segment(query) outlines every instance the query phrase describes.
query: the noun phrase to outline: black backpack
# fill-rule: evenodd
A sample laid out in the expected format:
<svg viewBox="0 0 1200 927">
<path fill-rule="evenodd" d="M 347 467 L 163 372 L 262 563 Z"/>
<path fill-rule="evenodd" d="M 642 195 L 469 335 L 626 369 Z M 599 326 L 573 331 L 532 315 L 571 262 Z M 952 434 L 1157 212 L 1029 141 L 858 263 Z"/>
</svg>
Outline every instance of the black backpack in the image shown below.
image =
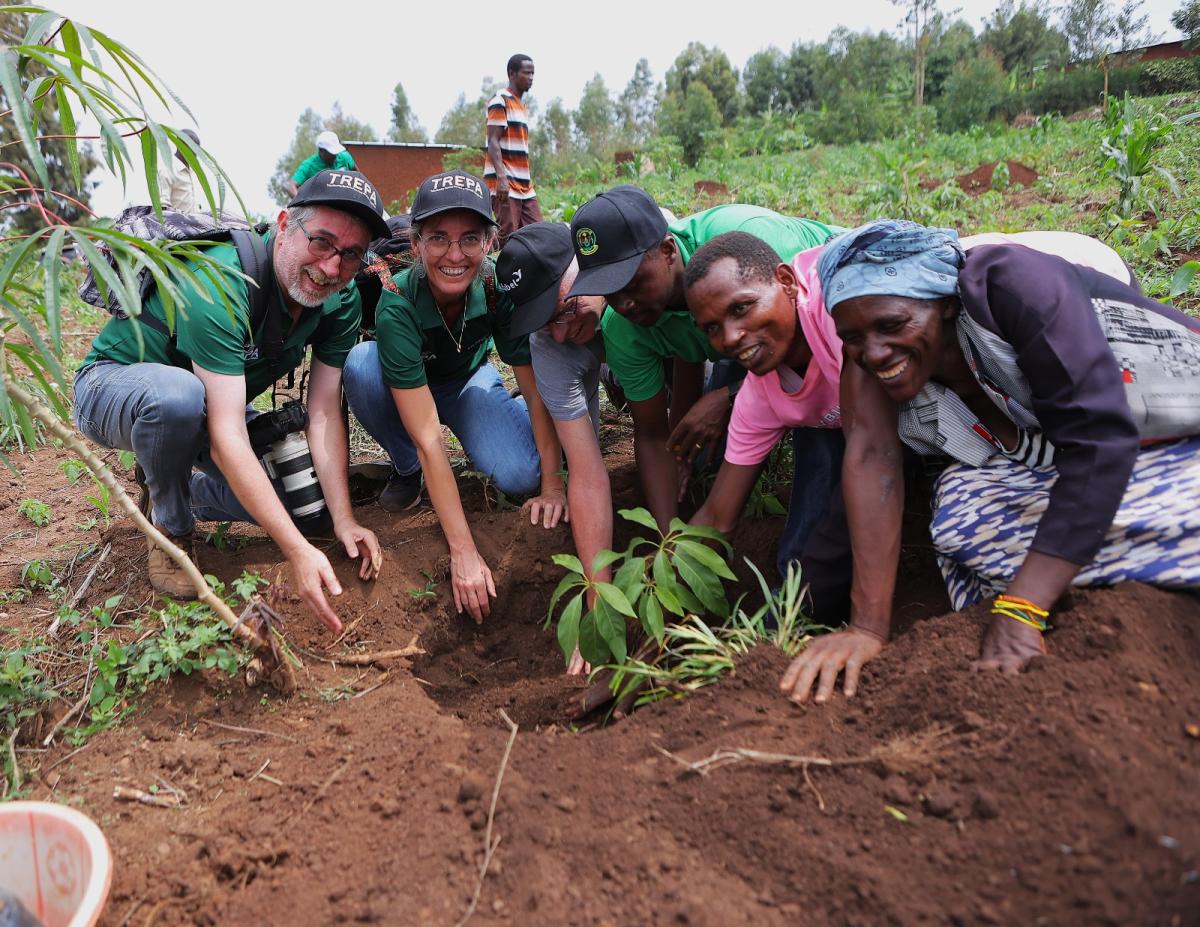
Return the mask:
<svg viewBox="0 0 1200 927">
<path fill-rule="evenodd" d="M 237 216 L 223 213 L 218 219 L 206 214 L 191 214 L 164 207 L 161 220 L 150 204 L 126 208 L 114 222 L 114 230 L 148 241 L 232 242 L 236 247 L 242 270 L 255 284 L 248 286 L 250 332 L 245 348 L 252 348 L 253 334 L 265 324 L 262 356 L 271 361 L 282 355 L 283 336 L 279 320 L 273 265 L 267 244 L 262 237 L 270 226 L 262 223 L 252 227 Z M 128 318 L 129 314 L 120 303 L 119 294 L 110 289 L 105 300 L 93 270 L 91 268 L 78 291 L 83 301 L 105 309 L 116 318 Z M 170 354 L 174 365 L 190 368 L 190 360 L 175 348 L 175 333 L 170 331 L 164 321 L 148 313 L 138 313 L 138 321 L 167 336 L 170 342 Z M 138 276 L 139 297 L 143 304 L 157 284 L 149 269 L 143 269 Z M 330 327 L 324 317 L 309 338 L 309 343 L 319 344 L 328 337 Z M 115 270 L 115 263 L 108 249 L 102 244 L 98 247 Z"/>
</svg>

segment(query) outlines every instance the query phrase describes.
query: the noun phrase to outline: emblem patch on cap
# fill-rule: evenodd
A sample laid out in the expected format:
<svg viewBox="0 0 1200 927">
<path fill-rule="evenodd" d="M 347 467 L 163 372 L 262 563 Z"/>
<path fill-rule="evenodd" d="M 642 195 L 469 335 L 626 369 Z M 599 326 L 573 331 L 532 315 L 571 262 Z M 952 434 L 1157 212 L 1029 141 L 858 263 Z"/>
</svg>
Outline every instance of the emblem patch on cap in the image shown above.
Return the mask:
<svg viewBox="0 0 1200 927">
<path fill-rule="evenodd" d="M 591 228 L 581 227 L 576 231 L 576 243 L 580 254 L 584 256 L 590 256 L 594 254 L 598 251 L 598 245 L 595 233 Z"/>
</svg>

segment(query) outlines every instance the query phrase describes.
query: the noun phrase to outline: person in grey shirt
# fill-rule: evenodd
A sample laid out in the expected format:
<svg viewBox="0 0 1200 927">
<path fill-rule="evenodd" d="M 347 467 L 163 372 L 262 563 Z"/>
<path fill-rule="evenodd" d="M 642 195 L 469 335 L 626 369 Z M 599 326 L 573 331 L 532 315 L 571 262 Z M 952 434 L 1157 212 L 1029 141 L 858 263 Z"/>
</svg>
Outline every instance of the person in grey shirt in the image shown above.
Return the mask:
<svg viewBox="0 0 1200 927">
<path fill-rule="evenodd" d="M 598 391 L 604 343 L 598 326 L 606 304 L 601 296 L 566 297 L 578 271 L 569 229 L 565 224 L 541 222 L 523 227 L 513 234 L 500 254 L 496 266 L 497 288 L 510 297 L 516 307 L 511 321 L 511 336 L 530 334 L 530 348 L 537 387 L 552 418 L 568 462 L 568 512 L 575 546 L 590 577 L 609 581 L 608 569 L 593 574 L 591 566 L 598 551 L 611 547 L 613 526 L 610 484 L 598 441 L 599 413 Z M 570 674 L 588 671 L 584 662 L 577 652 L 567 667 Z"/>
</svg>

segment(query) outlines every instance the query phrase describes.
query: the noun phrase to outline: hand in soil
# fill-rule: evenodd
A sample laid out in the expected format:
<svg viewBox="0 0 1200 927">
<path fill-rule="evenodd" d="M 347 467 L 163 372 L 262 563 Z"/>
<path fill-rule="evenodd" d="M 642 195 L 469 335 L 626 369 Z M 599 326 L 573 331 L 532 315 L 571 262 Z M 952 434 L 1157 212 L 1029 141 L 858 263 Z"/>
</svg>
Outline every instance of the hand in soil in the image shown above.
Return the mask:
<svg viewBox="0 0 1200 927">
<path fill-rule="evenodd" d="M 667 444 L 668 450 L 689 467 L 696 456 L 704 446 L 719 439 L 725 431 L 729 412 L 728 389 L 716 389 L 698 399 L 668 438 Z"/>
<path fill-rule="evenodd" d="M 359 573 L 360 579 L 369 580 L 377 578 L 380 572 L 383 558 L 379 543 L 375 534 L 351 519 L 349 522 L 335 527 L 335 534 L 343 544 L 348 556 L 352 559 L 362 556 Z"/>
<path fill-rule="evenodd" d="M 451 578 L 456 610 L 460 615 L 465 608 L 478 625 L 490 614 L 490 599 L 497 595 L 491 571 L 477 551 L 473 550 L 469 552 L 451 556 Z"/>
<path fill-rule="evenodd" d="M 982 641 L 980 659 L 972 663 L 972 668 L 978 670 L 998 670 L 1005 674 L 1014 675 L 1020 673 L 1033 658 L 1045 655 L 1046 651 L 1043 635 L 1036 629 L 1004 616 L 995 616 L 989 626 Z"/>
<path fill-rule="evenodd" d="M 780 682 L 780 689 L 792 700 L 801 704 L 807 701 L 813 685 L 817 684 L 814 702 L 820 704 L 826 702 L 833 693 L 838 675 L 844 671 L 844 693 L 848 698 L 855 695 L 862 666 L 881 652 L 884 644 L 879 638 L 861 631 L 850 629 L 815 638 L 791 664 Z"/>
<path fill-rule="evenodd" d="M 536 525 L 540 523 L 546 528 L 555 528 L 561 521 L 570 522 L 567 500 L 562 491 L 543 492 L 543 493 L 526 501 L 522 507 L 523 511 L 529 511 L 531 524 Z"/>
<path fill-rule="evenodd" d="M 326 556 L 311 544 L 305 543 L 301 548 L 289 554 L 288 559 L 292 566 L 295 582 L 301 598 L 318 618 L 335 634 L 342 630 L 342 623 L 327 601 L 324 590 L 335 596 L 341 595 L 342 588 Z"/>
</svg>

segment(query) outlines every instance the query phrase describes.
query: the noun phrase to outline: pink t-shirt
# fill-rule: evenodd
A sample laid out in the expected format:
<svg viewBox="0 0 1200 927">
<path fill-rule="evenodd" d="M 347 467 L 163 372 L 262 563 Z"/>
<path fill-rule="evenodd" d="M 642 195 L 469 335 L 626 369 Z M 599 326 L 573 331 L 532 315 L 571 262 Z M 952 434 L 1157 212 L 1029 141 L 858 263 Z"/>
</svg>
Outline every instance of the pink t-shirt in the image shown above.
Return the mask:
<svg viewBox="0 0 1200 927">
<path fill-rule="evenodd" d="M 842 361 L 842 347 L 831 316 L 824 308 L 816 266 L 822 248 L 817 247 L 798 253 L 791 263 L 799 282 L 796 304 L 798 321 L 814 356 L 802 377 L 787 369 L 782 383 L 780 377 L 782 367 L 761 376 L 748 373 L 734 403 L 728 433 L 725 460 L 732 464 L 750 466 L 762 463 L 785 432 L 795 426 L 841 428 L 839 384 Z"/>
</svg>

